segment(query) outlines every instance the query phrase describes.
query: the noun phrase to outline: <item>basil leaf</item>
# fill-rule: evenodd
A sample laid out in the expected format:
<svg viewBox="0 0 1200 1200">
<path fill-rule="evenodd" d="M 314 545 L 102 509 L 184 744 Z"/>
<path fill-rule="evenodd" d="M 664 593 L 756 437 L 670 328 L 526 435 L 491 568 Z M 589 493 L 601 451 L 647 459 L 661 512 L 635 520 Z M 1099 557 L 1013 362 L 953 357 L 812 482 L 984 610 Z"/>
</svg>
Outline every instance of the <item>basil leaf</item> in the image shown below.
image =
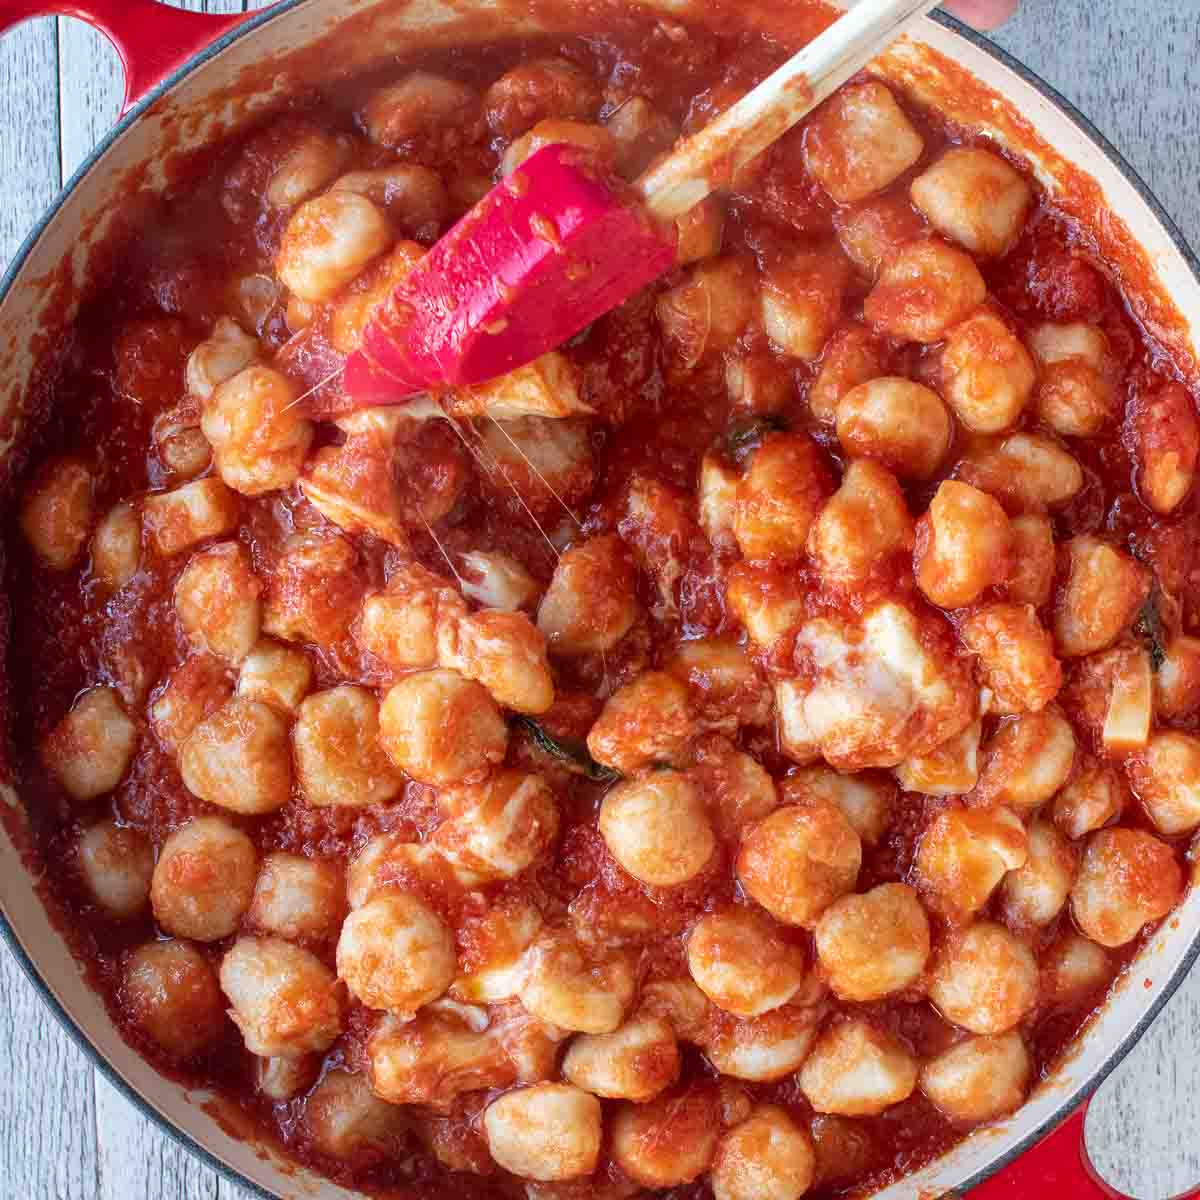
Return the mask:
<svg viewBox="0 0 1200 1200">
<path fill-rule="evenodd" d="M 733 427 L 726 436 L 726 450 L 730 457 L 735 458 L 759 443 L 770 433 L 784 431 L 787 427 L 781 419 L 774 417 L 761 417 Z"/>
<path fill-rule="evenodd" d="M 534 719 L 522 716 L 516 722 L 525 729 L 539 749 L 561 761 L 567 767 L 595 782 L 608 783 L 615 782 L 621 778 L 619 773 L 597 762 L 588 751 L 585 744 L 573 738 L 558 738 L 550 734 Z"/>
<path fill-rule="evenodd" d="M 1153 592 L 1142 607 L 1138 618 L 1134 625 L 1134 633 L 1145 642 L 1150 655 L 1152 670 L 1158 672 L 1166 658 L 1167 634 L 1160 615 Z"/>
</svg>

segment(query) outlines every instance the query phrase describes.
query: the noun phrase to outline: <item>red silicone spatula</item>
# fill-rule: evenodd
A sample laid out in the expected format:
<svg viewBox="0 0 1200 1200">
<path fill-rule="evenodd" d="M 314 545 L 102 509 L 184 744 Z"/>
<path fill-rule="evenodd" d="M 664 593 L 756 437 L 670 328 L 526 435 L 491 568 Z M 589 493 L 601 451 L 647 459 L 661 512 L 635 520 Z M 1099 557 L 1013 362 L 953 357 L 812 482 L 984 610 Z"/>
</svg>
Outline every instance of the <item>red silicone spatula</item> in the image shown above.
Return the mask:
<svg viewBox="0 0 1200 1200">
<path fill-rule="evenodd" d="M 733 179 L 734 175 L 933 7 L 938 0 L 859 0 L 855 7 L 712 123 L 680 144 L 633 185 L 623 184 L 577 147 L 555 144 L 539 150 L 495 188 L 441 239 L 383 303 L 345 367 L 344 388 L 351 401 L 362 406 L 396 403 L 421 392 L 485 382 L 549 352 L 670 268 L 675 260 L 674 220 Z"/>
</svg>

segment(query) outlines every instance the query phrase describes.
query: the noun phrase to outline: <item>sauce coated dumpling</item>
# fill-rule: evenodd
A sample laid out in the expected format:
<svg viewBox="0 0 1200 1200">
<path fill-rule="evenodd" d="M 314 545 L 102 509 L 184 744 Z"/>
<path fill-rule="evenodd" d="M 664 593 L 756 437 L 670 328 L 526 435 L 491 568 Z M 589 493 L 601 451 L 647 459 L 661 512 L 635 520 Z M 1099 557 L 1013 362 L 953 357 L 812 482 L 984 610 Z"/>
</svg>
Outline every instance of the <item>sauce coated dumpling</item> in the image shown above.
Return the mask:
<svg viewBox="0 0 1200 1200">
<path fill-rule="evenodd" d="M 902 884 L 884 884 L 863 895 L 846 896 L 834 902 L 821 916 L 814 930 L 819 967 L 834 991 L 845 999 L 862 1002 L 878 999 L 914 984 L 922 974 L 930 951 L 929 922 L 914 890 Z"/>
<path fill-rule="evenodd" d="M 397 766 L 420 781 L 441 786 L 477 780 L 504 757 L 508 733 L 496 703 L 481 685 L 451 670 L 436 670 L 409 675 L 388 692 L 379 712 L 379 738 L 385 754 Z"/>
<path fill-rule="evenodd" d="M 948 1020 L 977 1034 L 999 1034 L 1015 1027 L 1037 1002 L 1039 985 L 1037 966 L 1029 949 L 1002 926 L 991 922 L 978 922 L 949 942 L 938 955 L 933 967 L 928 991 L 930 998 Z"/>
<path fill-rule="evenodd" d="M 782 807 L 752 829 L 743 840 L 737 860 L 737 874 L 748 894 L 780 922 L 811 928 L 828 905 L 854 888 L 863 853 L 860 839 L 840 809 L 829 802 L 817 802 Z"/>
<path fill-rule="evenodd" d="M 1183 873 L 1166 843 L 1143 831 L 1121 828 L 1101 829 L 1089 836 L 1077 877 L 1071 891 L 1071 911 L 1081 930 L 1089 937 L 1104 946 L 1115 947 L 1131 941 L 1147 923 L 1159 919 L 1177 902 L 1183 886 Z"/>
<path fill-rule="evenodd" d="M 180 772 L 189 790 L 203 800 L 239 814 L 258 815 L 280 809 L 290 797 L 293 775 L 287 723 L 278 711 L 257 701 L 235 697 L 196 727 L 184 743 L 180 755 Z"/>
<path fill-rule="evenodd" d="M 709 861 L 716 847 L 716 839 L 695 787 L 685 775 L 670 771 L 659 771 L 618 786 L 606 795 L 600 812 L 600 830 L 611 853 L 630 874 L 646 883 L 660 887 L 678 886 L 697 875 Z"/>
<path fill-rule="evenodd" d="M 154 871 L 150 892 L 155 918 L 161 927 L 178 936 L 206 942 L 217 941 L 233 933 L 250 904 L 258 868 L 258 853 L 249 837 L 221 817 L 203 817 L 192 820 L 169 836 L 162 846 Z"/>
<path fill-rule="evenodd" d="M 98 686 L 80 696 L 69 712 L 43 741 L 41 747 L 42 759 L 72 797 L 80 802 L 92 800 L 116 788 L 132 760 L 137 740 L 137 732 L 115 688 Z"/>
<path fill-rule="evenodd" d="M 337 974 L 365 1006 L 408 1014 L 442 995 L 452 982 L 457 968 L 453 940 L 448 929 L 436 913 L 415 896 L 400 892 L 377 896 L 353 912 L 343 925 L 337 949 Z"/>
<path fill-rule="evenodd" d="M 292 733 L 297 779 L 306 801 L 311 805 L 360 807 L 389 802 L 399 793 L 403 782 L 380 746 L 379 706 L 373 694 L 359 687 L 341 686 L 311 695 L 299 705 Z"/>
<path fill-rule="evenodd" d="M 490 1104 L 483 1114 L 484 1130 L 492 1156 L 504 1168 L 520 1176 L 537 1180 L 571 1179 L 591 1174 L 597 1162 L 601 1139 L 601 1113 L 599 1101 L 588 1092 L 566 1085 L 546 1083 L 510 1092 Z"/>
<path fill-rule="evenodd" d="M 240 937 L 224 957 L 220 970 L 220 984 L 231 1004 L 231 1017 L 241 1030 L 247 1049 L 261 1056 L 295 1057 L 328 1049 L 342 1029 L 343 997 L 333 973 L 313 954 L 278 938 Z"/>
<path fill-rule="evenodd" d="M 121 984 L 121 998 L 139 1029 L 172 1057 L 183 1059 L 202 1052 L 218 1040 L 226 1028 L 225 1005 L 215 971 L 207 958 L 185 940 L 151 942 L 134 951 L 126 961 Z"/>
</svg>

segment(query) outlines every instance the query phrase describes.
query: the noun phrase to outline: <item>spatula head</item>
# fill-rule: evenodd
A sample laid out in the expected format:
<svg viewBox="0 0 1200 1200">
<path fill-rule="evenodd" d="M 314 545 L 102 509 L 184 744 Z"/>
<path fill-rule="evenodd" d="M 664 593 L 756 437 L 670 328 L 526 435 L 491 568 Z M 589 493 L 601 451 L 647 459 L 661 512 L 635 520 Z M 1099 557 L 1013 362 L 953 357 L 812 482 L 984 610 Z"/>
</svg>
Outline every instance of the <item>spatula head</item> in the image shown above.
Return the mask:
<svg viewBox="0 0 1200 1200">
<path fill-rule="evenodd" d="M 360 349 L 347 359 L 343 383 L 347 395 L 360 407 L 396 403 L 422 391 L 471 385 L 502 375 L 558 346 L 673 266 L 675 259 L 675 235 L 652 224 L 629 187 L 605 171 L 576 147 L 556 143 L 540 150 L 492 190 L 437 243 L 381 306 L 366 328 Z"/>
</svg>

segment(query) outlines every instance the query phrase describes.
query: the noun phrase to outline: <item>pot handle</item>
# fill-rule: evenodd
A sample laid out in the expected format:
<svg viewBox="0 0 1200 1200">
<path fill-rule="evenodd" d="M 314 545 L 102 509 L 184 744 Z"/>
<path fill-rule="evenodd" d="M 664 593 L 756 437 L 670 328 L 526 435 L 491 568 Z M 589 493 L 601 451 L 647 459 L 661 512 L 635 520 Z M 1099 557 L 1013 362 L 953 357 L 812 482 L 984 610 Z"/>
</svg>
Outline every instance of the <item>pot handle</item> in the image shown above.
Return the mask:
<svg viewBox="0 0 1200 1200">
<path fill-rule="evenodd" d="M 1103 1181 L 1090 1160 L 1085 1143 L 1085 1118 L 1088 1105 L 1086 1101 L 1048 1135 L 1004 1169 L 968 1193 L 966 1200 L 1133 1200 Z M 1173 1200 L 1200 1200 L 1200 1188 L 1187 1191 Z"/>
<path fill-rule="evenodd" d="M 152 88 L 191 57 L 248 17 L 245 13 L 212 15 L 169 7 L 154 0 L 0 0 L 0 34 L 24 20 L 40 15 L 61 14 L 79 18 L 103 33 L 116 49 L 123 65 L 125 84 L 124 113 Z"/>
</svg>

